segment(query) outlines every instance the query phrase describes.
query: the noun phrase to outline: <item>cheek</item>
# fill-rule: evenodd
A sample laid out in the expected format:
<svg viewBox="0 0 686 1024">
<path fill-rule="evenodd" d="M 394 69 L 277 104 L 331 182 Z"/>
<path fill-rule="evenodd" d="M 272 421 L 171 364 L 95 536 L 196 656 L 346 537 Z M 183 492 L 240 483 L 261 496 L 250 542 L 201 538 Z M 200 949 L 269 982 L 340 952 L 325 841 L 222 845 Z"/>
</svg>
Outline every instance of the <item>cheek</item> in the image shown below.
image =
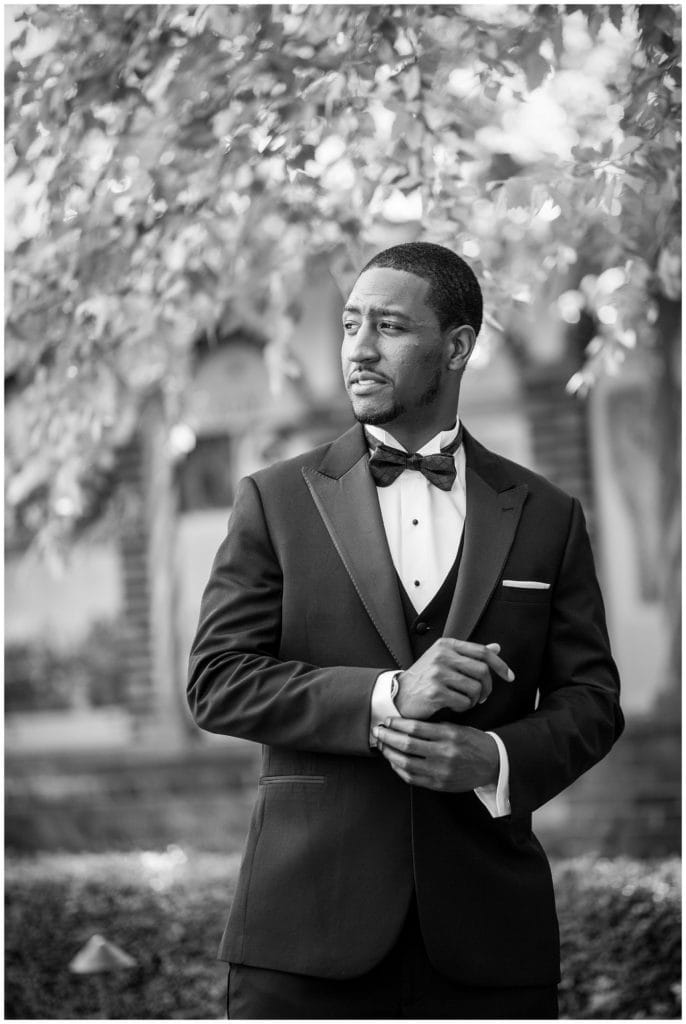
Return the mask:
<svg viewBox="0 0 686 1024">
<path fill-rule="evenodd" d="M 433 380 L 441 365 L 439 360 L 433 352 L 413 351 L 404 355 L 398 363 L 398 369 L 402 375 L 405 386 L 413 390 L 422 390 L 427 381 Z"/>
</svg>

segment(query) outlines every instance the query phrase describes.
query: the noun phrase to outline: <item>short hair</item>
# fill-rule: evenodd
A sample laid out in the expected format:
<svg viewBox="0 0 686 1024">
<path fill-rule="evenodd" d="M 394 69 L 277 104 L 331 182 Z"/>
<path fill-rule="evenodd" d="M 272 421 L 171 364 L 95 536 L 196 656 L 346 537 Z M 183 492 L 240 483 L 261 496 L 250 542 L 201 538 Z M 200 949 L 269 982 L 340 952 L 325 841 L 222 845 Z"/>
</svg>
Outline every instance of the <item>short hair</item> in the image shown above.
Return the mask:
<svg viewBox="0 0 686 1024">
<path fill-rule="evenodd" d="M 396 245 L 380 252 L 369 260 L 358 276 L 375 267 L 396 269 L 414 274 L 426 280 L 431 285 L 426 300 L 438 317 L 440 327 L 443 331 L 452 325 L 469 324 L 477 336 L 482 325 L 483 301 L 480 285 L 471 267 L 460 257 L 451 250 L 441 245 L 425 242 L 410 242 Z"/>
</svg>

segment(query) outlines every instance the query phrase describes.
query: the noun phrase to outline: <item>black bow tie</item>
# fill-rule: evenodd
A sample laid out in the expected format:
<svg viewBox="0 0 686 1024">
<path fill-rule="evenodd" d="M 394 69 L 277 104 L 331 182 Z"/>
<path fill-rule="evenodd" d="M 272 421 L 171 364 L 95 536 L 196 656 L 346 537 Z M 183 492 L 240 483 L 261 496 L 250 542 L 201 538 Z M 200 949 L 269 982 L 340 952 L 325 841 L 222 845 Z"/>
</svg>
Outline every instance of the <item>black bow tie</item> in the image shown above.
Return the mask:
<svg viewBox="0 0 686 1024">
<path fill-rule="evenodd" d="M 399 450 L 377 442 L 372 439 L 376 446 L 370 457 L 369 468 L 377 486 L 381 487 L 390 486 L 404 470 L 415 470 L 421 472 L 432 484 L 445 491 L 449 491 L 454 483 L 456 472 L 453 455 L 462 442 L 462 428 L 461 424 L 454 442 L 439 453 L 424 456 Z"/>
</svg>

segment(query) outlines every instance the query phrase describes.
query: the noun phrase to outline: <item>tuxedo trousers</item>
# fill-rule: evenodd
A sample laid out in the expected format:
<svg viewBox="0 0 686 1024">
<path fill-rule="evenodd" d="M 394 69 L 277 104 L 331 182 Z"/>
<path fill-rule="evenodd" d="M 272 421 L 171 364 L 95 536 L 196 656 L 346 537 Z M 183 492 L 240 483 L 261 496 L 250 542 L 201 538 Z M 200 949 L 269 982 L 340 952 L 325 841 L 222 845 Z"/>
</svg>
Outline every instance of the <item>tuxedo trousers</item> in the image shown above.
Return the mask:
<svg viewBox="0 0 686 1024">
<path fill-rule="evenodd" d="M 554 1020 L 558 1017 L 557 986 L 492 988 L 461 986 L 437 971 L 429 961 L 421 934 L 414 898 L 400 935 L 390 952 L 370 971 L 358 977 L 340 980 L 312 977 L 238 964 L 230 964 L 227 997 L 227 1018 L 236 1020 L 355 1019 Z"/>
</svg>

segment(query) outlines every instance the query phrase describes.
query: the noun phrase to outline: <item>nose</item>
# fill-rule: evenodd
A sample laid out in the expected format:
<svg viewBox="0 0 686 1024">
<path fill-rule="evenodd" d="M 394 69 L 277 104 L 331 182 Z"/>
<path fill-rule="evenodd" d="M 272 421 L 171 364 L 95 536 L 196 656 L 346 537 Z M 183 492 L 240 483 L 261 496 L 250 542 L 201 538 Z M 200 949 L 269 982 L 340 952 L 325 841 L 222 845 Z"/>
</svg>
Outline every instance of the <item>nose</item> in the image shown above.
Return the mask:
<svg viewBox="0 0 686 1024">
<path fill-rule="evenodd" d="M 377 334 L 373 323 L 364 318 L 354 335 L 346 335 L 344 339 L 344 352 L 349 362 L 359 364 L 376 362 L 379 357 L 377 345 Z"/>
</svg>

